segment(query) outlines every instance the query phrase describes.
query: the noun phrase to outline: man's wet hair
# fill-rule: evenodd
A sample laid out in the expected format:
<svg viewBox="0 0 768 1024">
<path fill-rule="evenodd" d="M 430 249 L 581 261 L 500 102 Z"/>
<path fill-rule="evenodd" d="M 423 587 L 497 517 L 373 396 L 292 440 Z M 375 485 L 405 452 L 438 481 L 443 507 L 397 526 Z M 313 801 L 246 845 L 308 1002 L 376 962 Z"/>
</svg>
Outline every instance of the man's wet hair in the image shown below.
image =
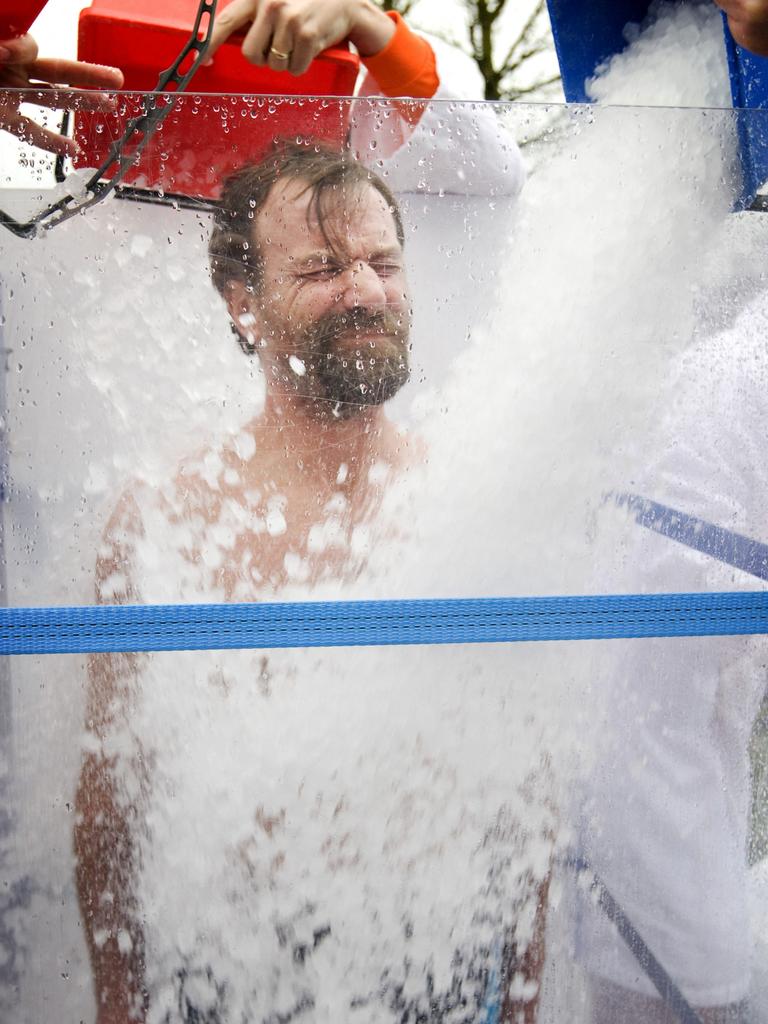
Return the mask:
<svg viewBox="0 0 768 1024">
<path fill-rule="evenodd" d="M 383 180 L 346 151 L 334 150 L 322 145 L 282 142 L 260 162 L 246 165 L 225 180 L 209 244 L 210 273 L 215 287 L 224 296 L 228 282 L 238 279 L 258 292 L 263 269 L 263 260 L 254 228 L 256 217 L 265 204 L 272 189 L 278 182 L 295 182 L 306 184 L 299 194 L 312 193 L 306 219 L 315 218 L 331 251 L 335 246 L 329 224 L 333 208 L 341 200 L 367 186 L 376 190 L 384 199 L 392 215 L 400 245 L 404 245 L 404 229 L 399 206 L 392 192 Z"/>
</svg>

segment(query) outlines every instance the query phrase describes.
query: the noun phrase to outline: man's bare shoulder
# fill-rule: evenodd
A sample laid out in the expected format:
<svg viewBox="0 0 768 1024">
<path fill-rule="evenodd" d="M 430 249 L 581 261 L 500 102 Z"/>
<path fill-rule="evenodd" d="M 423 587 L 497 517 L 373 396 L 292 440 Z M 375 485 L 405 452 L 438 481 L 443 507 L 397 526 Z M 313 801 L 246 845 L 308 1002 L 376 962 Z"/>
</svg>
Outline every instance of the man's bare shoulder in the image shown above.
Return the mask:
<svg viewBox="0 0 768 1024">
<path fill-rule="evenodd" d="M 169 486 L 162 489 L 160 500 L 168 518 L 178 522 L 200 518 L 207 522 L 216 522 L 221 516 L 223 510 L 233 502 L 246 505 L 252 508 L 263 503 L 266 492 L 273 487 L 276 469 L 269 451 L 257 449 L 256 434 L 257 425 L 251 425 L 236 434 L 229 436 L 220 443 L 199 450 L 181 461 Z"/>
<path fill-rule="evenodd" d="M 132 485 L 124 490 L 115 504 L 104 529 L 100 546 L 97 554 L 95 580 L 97 603 L 107 604 L 128 603 L 135 599 L 130 570 L 136 543 L 143 533 L 143 524 L 138 495 L 138 486 Z"/>
<path fill-rule="evenodd" d="M 288 501 L 283 492 L 290 488 L 280 459 L 275 457 L 274 447 L 259 432 L 258 421 L 227 437 L 219 444 L 202 449 L 182 461 L 162 495 L 162 513 L 175 531 L 176 543 L 183 543 L 186 560 L 195 565 L 207 581 L 206 585 L 223 594 L 227 600 L 248 599 L 272 590 L 276 571 L 281 566 L 285 553 L 281 544 L 285 530 L 282 515 Z"/>
</svg>

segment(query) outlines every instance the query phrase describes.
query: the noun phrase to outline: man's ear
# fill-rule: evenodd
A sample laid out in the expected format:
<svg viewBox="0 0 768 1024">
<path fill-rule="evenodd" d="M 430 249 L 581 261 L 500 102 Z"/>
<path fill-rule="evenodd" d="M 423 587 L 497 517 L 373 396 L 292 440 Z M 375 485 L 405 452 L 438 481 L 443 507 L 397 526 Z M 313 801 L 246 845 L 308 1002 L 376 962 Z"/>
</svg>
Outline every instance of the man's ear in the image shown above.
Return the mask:
<svg viewBox="0 0 768 1024">
<path fill-rule="evenodd" d="M 227 281 L 224 291 L 224 301 L 231 317 L 233 322 L 240 326 L 240 317 L 252 312 L 251 307 L 253 303 L 253 293 L 249 291 L 245 281 Z"/>
<path fill-rule="evenodd" d="M 238 280 L 229 280 L 225 286 L 224 297 L 229 314 L 238 330 L 246 326 L 250 329 L 254 327 L 255 304 L 253 294 L 246 285 L 244 281 Z M 245 323 L 240 322 L 245 319 Z"/>
<path fill-rule="evenodd" d="M 257 303 L 255 302 L 253 293 L 243 281 L 234 279 L 228 282 L 224 291 L 224 297 L 234 330 L 244 351 L 251 354 L 255 351 L 262 332 Z"/>
</svg>

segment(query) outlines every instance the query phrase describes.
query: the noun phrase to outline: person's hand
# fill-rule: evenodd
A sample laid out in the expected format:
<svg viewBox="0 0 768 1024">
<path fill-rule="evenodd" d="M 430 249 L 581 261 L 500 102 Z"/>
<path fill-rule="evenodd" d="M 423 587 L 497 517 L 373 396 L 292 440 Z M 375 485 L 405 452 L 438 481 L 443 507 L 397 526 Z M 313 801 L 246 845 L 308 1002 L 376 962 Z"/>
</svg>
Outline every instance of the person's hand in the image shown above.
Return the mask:
<svg viewBox="0 0 768 1024">
<path fill-rule="evenodd" d="M 31 35 L 26 35 L 7 41 L 0 41 L 0 127 L 39 148 L 61 155 L 74 155 L 79 149 L 73 140 L 42 127 L 19 111 L 21 102 L 31 102 L 41 106 L 64 109 L 110 109 L 113 103 L 101 92 L 78 94 L 57 87 L 63 85 L 81 89 L 111 90 L 121 88 L 124 76 L 118 69 L 76 61 L 60 59 L 37 59 L 38 47 Z M 22 97 L 11 91 L 16 89 L 31 90 Z"/>
<path fill-rule="evenodd" d="M 736 42 L 757 55 L 768 56 L 768 0 L 715 0 L 727 16 L 730 30 Z"/>
<path fill-rule="evenodd" d="M 383 50 L 395 32 L 393 21 L 369 0 L 233 0 L 215 16 L 208 54 L 209 61 L 221 44 L 238 29 L 250 24 L 242 48 L 243 55 L 252 63 L 299 75 L 305 72 L 314 58 L 324 50 L 348 38 L 363 56 L 371 56 Z"/>
</svg>

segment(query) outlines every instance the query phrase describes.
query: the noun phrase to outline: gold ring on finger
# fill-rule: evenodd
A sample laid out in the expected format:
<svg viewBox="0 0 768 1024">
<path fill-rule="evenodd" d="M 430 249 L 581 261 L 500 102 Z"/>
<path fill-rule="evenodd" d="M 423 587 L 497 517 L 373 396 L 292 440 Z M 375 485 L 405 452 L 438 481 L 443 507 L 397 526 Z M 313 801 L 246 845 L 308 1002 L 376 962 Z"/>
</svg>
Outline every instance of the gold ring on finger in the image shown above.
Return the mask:
<svg viewBox="0 0 768 1024">
<path fill-rule="evenodd" d="M 281 60 L 288 61 L 290 58 L 290 52 L 285 53 L 285 52 L 280 51 L 274 47 L 270 47 L 269 54 L 275 58 Z"/>
</svg>

